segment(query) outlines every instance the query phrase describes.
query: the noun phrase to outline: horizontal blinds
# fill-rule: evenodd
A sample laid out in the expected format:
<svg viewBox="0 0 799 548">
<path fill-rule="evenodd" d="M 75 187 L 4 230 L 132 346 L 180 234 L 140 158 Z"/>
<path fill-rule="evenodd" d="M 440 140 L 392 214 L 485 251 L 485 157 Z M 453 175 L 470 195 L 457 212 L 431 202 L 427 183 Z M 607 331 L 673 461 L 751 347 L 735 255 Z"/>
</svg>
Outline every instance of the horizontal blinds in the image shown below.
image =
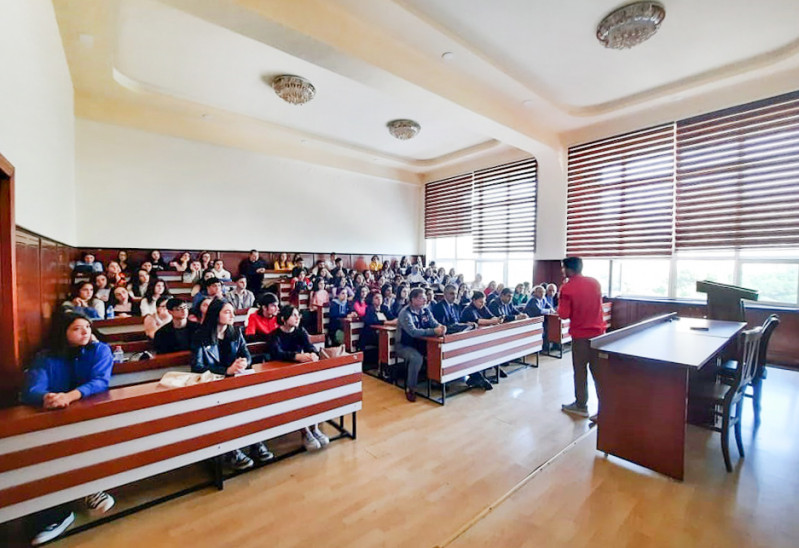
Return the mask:
<svg viewBox="0 0 799 548">
<path fill-rule="evenodd" d="M 719 249 L 786 246 L 799 246 L 799 91 L 790 94 L 677 122 L 676 143 L 677 163 L 675 243 L 677 249 Z"/>
<path fill-rule="evenodd" d="M 537 185 L 537 161 L 533 158 L 528 159 L 474 172 L 474 183 L 472 213 L 472 229 L 474 253 L 482 253 L 535 252 L 536 203 Z"/>
<path fill-rule="evenodd" d="M 425 238 L 435 238 L 471 234 L 472 180 L 472 173 L 429 183 L 425 187 Z"/>
<path fill-rule="evenodd" d="M 567 238 L 567 254 L 572 256 L 591 257 L 652 256 L 669 256 L 673 249 L 674 184 L 674 123 L 655 127 L 576 146 L 570 147 L 568 157 Z"/>
</svg>

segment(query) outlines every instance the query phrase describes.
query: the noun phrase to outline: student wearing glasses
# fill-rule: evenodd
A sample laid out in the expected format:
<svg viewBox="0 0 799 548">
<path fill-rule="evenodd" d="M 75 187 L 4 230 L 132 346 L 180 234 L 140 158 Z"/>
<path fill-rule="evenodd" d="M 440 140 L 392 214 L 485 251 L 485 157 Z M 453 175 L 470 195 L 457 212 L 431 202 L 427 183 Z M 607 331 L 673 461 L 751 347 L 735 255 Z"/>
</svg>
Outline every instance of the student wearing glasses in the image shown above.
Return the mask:
<svg viewBox="0 0 799 548">
<path fill-rule="evenodd" d="M 160 354 L 176 352 L 189 350 L 191 346 L 191 340 L 199 324 L 197 323 L 188 321 L 189 307 L 189 303 L 177 298 L 171 298 L 166 301 L 165 306 L 168 313 L 171 317 L 171 321 L 161 327 L 155 332 L 154 341 L 154 346 L 156 353 Z"/>
</svg>

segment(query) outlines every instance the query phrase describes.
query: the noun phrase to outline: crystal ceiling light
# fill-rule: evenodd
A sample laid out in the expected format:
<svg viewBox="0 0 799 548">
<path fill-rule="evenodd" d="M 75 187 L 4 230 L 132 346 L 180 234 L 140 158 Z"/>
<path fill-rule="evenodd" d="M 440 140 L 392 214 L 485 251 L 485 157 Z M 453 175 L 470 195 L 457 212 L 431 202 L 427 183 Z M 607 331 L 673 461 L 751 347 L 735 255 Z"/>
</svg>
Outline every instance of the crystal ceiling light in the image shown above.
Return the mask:
<svg viewBox="0 0 799 548">
<path fill-rule="evenodd" d="M 627 49 L 639 44 L 650 38 L 656 33 L 665 17 L 665 9 L 659 2 L 645 1 L 640 1 L 625 5 L 608 14 L 597 26 L 596 34 L 597 38 L 605 47 L 615 49 Z"/>
<path fill-rule="evenodd" d="M 417 135 L 421 129 L 421 126 L 415 121 L 407 119 L 397 119 L 389 122 L 386 124 L 391 135 L 398 139 L 403 140 L 411 139 Z"/>
<path fill-rule="evenodd" d="M 273 80 L 271 85 L 276 94 L 285 101 L 293 105 L 301 105 L 306 103 L 313 99 L 315 95 L 315 88 L 309 81 L 299 76 L 291 75 L 280 75 Z"/>
</svg>

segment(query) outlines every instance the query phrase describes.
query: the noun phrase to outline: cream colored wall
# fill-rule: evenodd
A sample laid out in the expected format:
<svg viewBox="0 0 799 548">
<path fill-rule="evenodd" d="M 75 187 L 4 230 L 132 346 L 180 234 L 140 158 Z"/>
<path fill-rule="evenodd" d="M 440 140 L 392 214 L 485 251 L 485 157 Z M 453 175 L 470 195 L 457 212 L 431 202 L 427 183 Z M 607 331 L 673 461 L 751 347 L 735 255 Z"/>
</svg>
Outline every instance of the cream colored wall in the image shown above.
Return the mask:
<svg viewBox="0 0 799 548">
<path fill-rule="evenodd" d="M 0 151 L 16 168 L 16 223 L 24 227 L 68 244 L 76 243 L 75 179 L 74 172 L 75 148 L 73 102 L 73 88 L 52 4 L 49 0 L 4 0 L 0 5 L 0 65 L 4 79 L 0 88 Z"/>
<path fill-rule="evenodd" d="M 409 254 L 417 252 L 422 208 L 419 186 L 233 149 L 80 119 L 76 121 L 78 240 L 82 246 L 98 246 L 185 248 L 294 250 Z"/>
</svg>

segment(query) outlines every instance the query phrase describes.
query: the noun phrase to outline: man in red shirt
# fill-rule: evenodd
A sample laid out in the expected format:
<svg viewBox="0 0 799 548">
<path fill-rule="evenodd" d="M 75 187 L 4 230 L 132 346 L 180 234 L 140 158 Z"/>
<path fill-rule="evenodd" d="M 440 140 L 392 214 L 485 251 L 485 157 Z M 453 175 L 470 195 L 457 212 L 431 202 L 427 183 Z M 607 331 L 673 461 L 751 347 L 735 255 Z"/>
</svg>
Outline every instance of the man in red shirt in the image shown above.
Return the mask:
<svg viewBox="0 0 799 548">
<path fill-rule="evenodd" d="M 587 403 L 588 399 L 587 372 L 590 361 L 590 339 L 603 334 L 605 330 L 605 323 L 603 318 L 601 286 L 596 279 L 582 276 L 583 261 L 577 257 L 568 257 L 562 261 L 563 274 L 569 279 L 561 288 L 557 312 L 561 319 L 571 319 L 569 330 L 572 338 L 572 355 L 575 391 L 575 402 L 562 405 L 562 411 L 584 417 L 589 417 Z M 591 362 L 591 371 L 596 383 L 596 371 Z"/>
</svg>

